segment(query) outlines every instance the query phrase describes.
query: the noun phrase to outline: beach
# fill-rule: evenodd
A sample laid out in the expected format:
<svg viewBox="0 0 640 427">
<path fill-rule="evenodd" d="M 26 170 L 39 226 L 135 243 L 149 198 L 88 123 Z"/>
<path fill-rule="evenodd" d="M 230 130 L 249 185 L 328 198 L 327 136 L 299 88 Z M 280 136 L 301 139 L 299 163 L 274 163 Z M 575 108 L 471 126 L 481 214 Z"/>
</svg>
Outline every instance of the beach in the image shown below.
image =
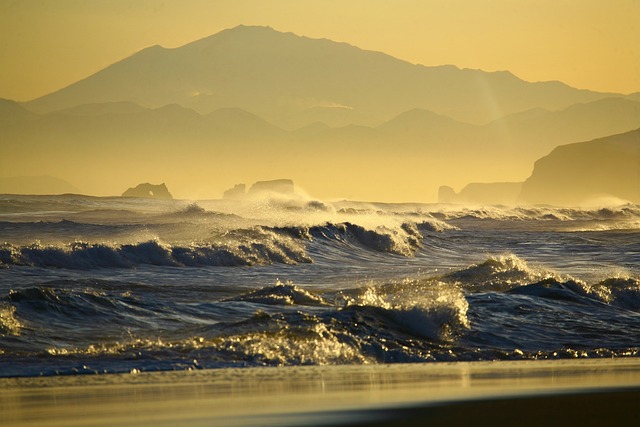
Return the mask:
<svg viewBox="0 0 640 427">
<path fill-rule="evenodd" d="M 182 426 L 215 425 L 225 426 L 294 425 L 503 425 L 516 423 L 520 425 L 559 425 L 569 423 L 579 425 L 633 425 L 639 421 L 638 405 L 640 401 L 640 359 L 623 359 L 475 362 L 341 366 L 300 366 L 119 374 L 15 378 L 0 379 L 0 406 L 4 426 L 90 426 L 125 425 Z"/>
</svg>

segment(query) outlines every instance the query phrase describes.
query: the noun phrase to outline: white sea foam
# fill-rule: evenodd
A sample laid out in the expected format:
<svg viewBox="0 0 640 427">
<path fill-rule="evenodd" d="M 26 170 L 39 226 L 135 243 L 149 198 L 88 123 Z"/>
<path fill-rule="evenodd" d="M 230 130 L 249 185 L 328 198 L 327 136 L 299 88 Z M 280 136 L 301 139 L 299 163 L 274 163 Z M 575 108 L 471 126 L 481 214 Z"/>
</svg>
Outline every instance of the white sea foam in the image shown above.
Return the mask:
<svg viewBox="0 0 640 427">
<path fill-rule="evenodd" d="M 20 335 L 22 324 L 18 319 L 15 312 L 15 307 L 11 305 L 3 303 L 0 303 L 0 335 L 11 335 L 16 336 Z"/>
</svg>

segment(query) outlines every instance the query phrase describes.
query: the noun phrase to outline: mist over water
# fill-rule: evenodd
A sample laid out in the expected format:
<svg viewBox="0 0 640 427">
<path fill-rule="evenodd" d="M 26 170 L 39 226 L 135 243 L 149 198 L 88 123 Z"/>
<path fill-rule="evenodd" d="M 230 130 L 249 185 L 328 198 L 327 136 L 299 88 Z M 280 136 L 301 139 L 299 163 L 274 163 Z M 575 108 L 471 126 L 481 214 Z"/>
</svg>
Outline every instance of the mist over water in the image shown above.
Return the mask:
<svg viewBox="0 0 640 427">
<path fill-rule="evenodd" d="M 4 196 L 0 200 L 0 376 L 19 376 L 314 364 L 346 364 L 637 356 L 640 332 L 640 206 L 627 204 L 605 208 L 582 209 L 545 207 L 467 207 L 455 205 L 395 204 L 344 202 L 330 203 L 302 198 L 269 198 L 239 201 L 219 200 L 196 202 L 72 196 Z"/>
</svg>

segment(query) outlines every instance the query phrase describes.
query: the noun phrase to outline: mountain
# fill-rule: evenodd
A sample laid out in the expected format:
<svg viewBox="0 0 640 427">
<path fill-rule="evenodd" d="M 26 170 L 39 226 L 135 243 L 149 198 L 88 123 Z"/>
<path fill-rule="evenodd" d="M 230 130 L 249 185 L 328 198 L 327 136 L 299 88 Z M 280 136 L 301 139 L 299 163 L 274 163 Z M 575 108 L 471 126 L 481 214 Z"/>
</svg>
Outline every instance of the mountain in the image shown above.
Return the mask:
<svg viewBox="0 0 640 427">
<path fill-rule="evenodd" d="M 0 125 L 2 125 L 31 120 L 37 117 L 37 115 L 29 111 L 20 105 L 15 101 L 4 99 L 0 99 Z"/>
<path fill-rule="evenodd" d="M 501 168 L 518 167 L 528 171 L 532 163 L 559 145 L 602 137 L 631 130 L 640 126 L 640 103 L 622 98 L 605 98 L 593 102 L 577 104 L 555 111 L 537 108 L 510 115 L 485 125 L 474 125 L 458 121 L 446 116 L 423 109 L 413 109 L 402 113 L 376 127 L 361 128 L 346 135 L 345 127 L 333 128 L 317 122 L 296 131 L 295 135 L 300 139 L 336 149 L 347 144 L 361 150 L 377 145 L 385 145 L 394 151 L 409 152 L 416 156 L 435 157 L 450 160 L 467 158 L 496 165 L 502 163 Z M 517 177 L 504 175 L 496 179 L 509 180 Z"/>
<path fill-rule="evenodd" d="M 146 109 L 135 103 L 123 101 L 124 102 L 118 102 L 96 103 L 78 105 L 64 109 L 56 111 L 56 113 L 77 116 L 98 116 L 112 114 L 133 114 L 145 111 Z"/>
<path fill-rule="evenodd" d="M 352 124 L 362 126 L 373 127 L 384 121 L 379 118 L 355 109 L 347 107 L 335 105 L 328 105 L 324 106 L 320 105 L 294 112 L 284 117 L 278 119 L 273 123 L 284 129 L 291 130 L 297 130 L 316 123 L 323 123 L 329 127 L 336 128 L 347 126 Z"/>
<path fill-rule="evenodd" d="M 483 123 L 513 113 L 533 108 L 557 109 L 614 95 L 574 89 L 559 82 L 528 83 L 507 72 L 486 72 L 449 66 L 427 67 L 406 62 L 382 53 L 363 50 L 348 44 L 278 32 L 270 28 L 239 26 L 174 49 L 155 46 L 145 49 L 61 90 L 24 104 L 29 109 L 36 112 L 49 112 L 86 104 L 116 102 L 131 102 L 150 108 L 156 108 L 169 104 L 177 104 L 205 114 L 221 108 L 239 108 L 256 114 L 271 122 L 278 122 L 307 110 L 325 114 L 320 107 L 337 106 L 358 114 L 362 124 L 380 123 L 410 109 L 421 108 L 468 122 Z M 307 120 L 295 123 L 299 127 L 319 120 L 312 115 Z"/>
<path fill-rule="evenodd" d="M 334 127 L 318 122 L 293 131 L 286 131 L 249 112 L 236 108 L 224 108 L 202 115 L 191 109 L 175 104 L 152 109 L 129 103 L 86 104 L 46 114 L 36 115 L 13 103 L 0 121 L 0 170 L 7 175 L 19 175 L 30 169 L 74 180 L 73 172 L 92 176 L 102 169 L 117 168 L 117 181 L 99 191 L 103 194 L 114 194 L 116 184 L 121 188 L 132 182 L 147 180 L 168 181 L 179 194 L 189 187 L 186 181 L 190 176 L 204 187 L 215 177 L 224 177 L 223 187 L 246 179 L 247 169 L 264 171 L 248 178 L 262 178 L 274 165 L 286 171 L 297 170 L 296 181 L 310 188 L 304 177 L 313 175 L 327 181 L 325 168 L 330 167 L 337 186 L 345 186 L 348 180 L 355 187 L 367 184 L 367 176 L 348 173 L 354 167 L 364 167 L 368 174 L 384 171 L 379 179 L 402 180 L 408 174 L 424 183 L 424 190 L 416 189 L 415 200 L 422 190 L 434 194 L 442 181 L 459 187 L 470 181 L 518 181 L 526 178 L 534 161 L 559 145 L 600 136 L 639 127 L 640 120 L 636 119 L 639 103 L 619 98 L 611 98 L 573 106 L 557 111 L 534 109 L 512 115 L 483 126 L 464 123 L 424 109 L 410 109 L 376 127 L 353 125 Z M 156 175 L 144 173 L 145 168 L 154 168 Z M 222 189 L 217 188 L 206 194 L 219 193 Z"/>
<path fill-rule="evenodd" d="M 521 202 L 561 205 L 578 205 L 605 198 L 636 203 L 640 203 L 640 129 L 586 142 L 570 144 L 557 147 L 549 154 L 536 162 L 531 176 L 523 183 L 520 198 Z"/>
<path fill-rule="evenodd" d="M 581 103 L 556 111 L 547 111 L 543 109 L 535 109 L 511 115 L 488 124 L 485 128 L 485 140 L 508 139 L 521 155 L 536 158 L 540 157 L 559 145 L 568 143 L 588 140 L 625 132 L 640 127 L 640 102 L 619 98 L 605 98 L 587 103 Z"/>
<path fill-rule="evenodd" d="M 507 72 L 490 73 L 451 66 L 427 67 L 402 61 L 382 53 L 366 51 L 344 43 L 302 37 L 264 27 L 240 26 L 174 49 L 152 46 L 72 85 L 26 104 L 0 100 L 0 176 L 26 175 L 28 170 L 76 181 L 80 175 L 90 194 L 113 194 L 133 182 L 167 182 L 177 197 L 213 197 L 238 182 L 289 176 L 304 189 L 321 198 L 328 187 L 337 192 L 326 196 L 377 200 L 383 192 L 403 200 L 434 200 L 438 185 L 443 182 L 457 188 L 469 182 L 522 182 L 530 173 L 532 163 L 558 146 L 640 128 L 639 102 L 635 97 L 576 90 L 559 82 L 527 83 Z"/>
</svg>

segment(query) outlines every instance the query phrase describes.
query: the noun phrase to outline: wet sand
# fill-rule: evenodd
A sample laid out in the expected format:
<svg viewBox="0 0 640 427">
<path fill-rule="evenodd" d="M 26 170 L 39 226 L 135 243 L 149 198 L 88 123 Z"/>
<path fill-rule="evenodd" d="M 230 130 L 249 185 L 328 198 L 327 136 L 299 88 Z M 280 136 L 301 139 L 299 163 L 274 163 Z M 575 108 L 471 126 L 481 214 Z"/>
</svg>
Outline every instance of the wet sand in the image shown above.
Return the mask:
<svg viewBox="0 0 640 427">
<path fill-rule="evenodd" d="M 381 426 L 418 425 L 581 425 L 640 425 L 640 359 L 623 359 L 447 363 L 347 366 L 311 366 L 209 370 L 123 374 L 0 379 L 0 410 L 2 426 L 276 426 L 368 425 Z"/>
</svg>

